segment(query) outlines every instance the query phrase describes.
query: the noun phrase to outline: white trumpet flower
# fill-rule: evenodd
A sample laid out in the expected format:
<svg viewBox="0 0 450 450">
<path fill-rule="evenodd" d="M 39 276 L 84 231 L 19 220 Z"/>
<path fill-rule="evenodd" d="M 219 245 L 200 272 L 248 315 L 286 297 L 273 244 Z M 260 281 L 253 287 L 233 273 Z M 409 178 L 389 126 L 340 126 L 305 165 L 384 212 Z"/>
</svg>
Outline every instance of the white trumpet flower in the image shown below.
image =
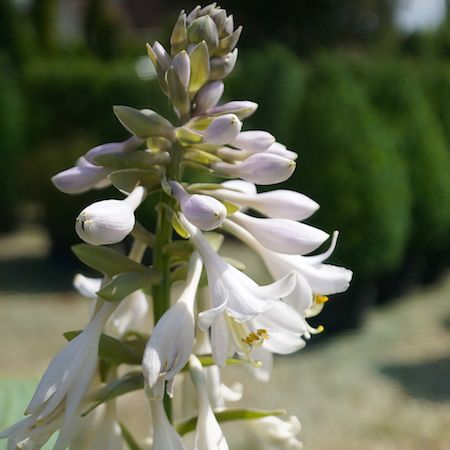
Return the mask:
<svg viewBox="0 0 450 450">
<path fill-rule="evenodd" d="M 321 254 L 310 256 L 304 256 L 283 254 L 269 250 L 243 228 L 227 219 L 224 223 L 225 228 L 255 250 L 261 257 L 272 276 L 276 279 L 288 273 L 295 273 L 297 280 L 295 288 L 285 299 L 303 315 L 311 306 L 315 295 L 325 296 L 342 292 L 348 289 L 352 276 L 352 271 L 345 268 L 322 263 L 331 256 L 335 248 L 339 232 L 334 232 L 331 244 L 328 250 Z"/>
<path fill-rule="evenodd" d="M 58 190 L 64 193 L 71 194 L 76 194 L 85 192 L 98 186 L 99 188 L 105 186 L 105 180 L 111 171 L 110 169 L 92 164 L 83 157 L 82 157 L 77 160 L 76 165 L 53 176 L 51 180 Z"/>
<path fill-rule="evenodd" d="M 194 309 L 194 302 L 202 270 L 202 263 L 198 253 L 194 252 L 190 258 L 188 276 L 183 292 L 175 304 L 160 318 L 153 331 L 145 349 L 142 363 L 144 378 L 147 385 L 153 387 L 160 377 L 168 381 L 172 380 L 175 376 L 185 366 L 194 347 L 195 330 Z"/>
<path fill-rule="evenodd" d="M 198 417 L 194 443 L 194 450 L 228 450 L 228 445 L 222 430 L 214 414 L 209 401 L 208 394 L 204 372 L 200 362 L 193 354 L 189 360 L 189 365 L 191 377 L 197 390 L 198 404 Z"/>
<path fill-rule="evenodd" d="M 228 351 L 226 324 L 226 316 L 230 316 L 239 322 L 244 322 L 271 308 L 273 300 L 287 296 L 295 288 L 295 276 L 290 274 L 267 286 L 260 286 L 246 275 L 225 262 L 216 253 L 199 230 L 191 224 L 180 213 L 180 219 L 183 225 L 190 235 L 191 240 L 199 252 L 206 269 L 212 304 L 212 309 L 199 313 L 199 327 L 204 330 L 212 326 L 212 351 L 214 359 L 219 365 L 223 365 L 226 359 Z"/>
<path fill-rule="evenodd" d="M 321 230 L 305 224 L 288 219 L 262 218 L 256 218 L 237 211 L 230 219 L 242 226 L 251 234 L 263 245 L 269 249 L 280 253 L 293 254 L 306 254 L 316 249 L 328 239 L 329 235 Z"/>
<path fill-rule="evenodd" d="M 265 185 L 269 185 L 279 183 L 285 181 L 291 176 L 294 171 L 296 166 L 295 162 L 287 158 L 275 154 L 263 152 L 254 154 L 243 161 L 236 164 L 232 164 L 224 162 L 220 162 L 212 164 L 212 168 L 220 174 L 232 177 L 239 177 L 246 181 L 252 182 L 256 184 Z"/>
<path fill-rule="evenodd" d="M 160 398 L 155 397 L 153 398 L 149 398 L 150 407 L 152 416 L 153 432 L 153 443 L 152 450 L 187 450 L 180 436 L 170 423 L 165 412 L 164 407 Z"/>
<path fill-rule="evenodd" d="M 247 193 L 240 191 L 227 181 L 221 184 L 228 189 L 215 189 L 207 192 L 211 195 L 220 199 L 229 201 L 239 205 L 253 209 L 269 217 L 296 220 L 303 220 L 309 217 L 319 209 L 319 205 L 314 201 L 305 195 L 295 191 L 282 189 L 259 193 L 255 192 Z"/>
<path fill-rule="evenodd" d="M 188 194 L 180 184 L 176 182 L 170 182 L 173 196 L 179 201 L 181 209 L 187 220 L 202 230 L 208 231 L 218 228 L 226 217 L 227 211 L 224 205 L 216 199 L 208 195 Z"/>
<path fill-rule="evenodd" d="M 295 437 L 301 432 L 301 426 L 300 422 L 296 416 L 290 416 L 287 421 L 275 416 L 269 416 L 249 422 L 258 440 L 265 448 L 272 448 L 278 450 L 282 449 L 287 450 L 298 450 L 303 448 L 302 443 Z"/>
<path fill-rule="evenodd" d="M 241 129 L 242 123 L 235 114 L 225 114 L 214 119 L 210 124 L 206 130 L 204 131 L 203 136 L 206 142 L 215 145 L 224 145 L 229 143 L 237 136 Z"/>
<path fill-rule="evenodd" d="M 119 242 L 125 238 L 132 230 L 135 224 L 134 210 L 138 207 L 145 197 L 146 193 L 144 187 L 138 186 L 128 197 L 123 200 L 105 200 L 94 203 L 83 210 L 76 219 L 76 231 L 80 238 L 86 242 L 93 245 L 106 245 Z"/>
<path fill-rule="evenodd" d="M 25 412 L 29 417 L 10 428 L 10 439 L 17 439 L 20 434 L 27 437 L 27 430 L 32 432 L 28 438 L 40 441 L 49 438 L 53 431 L 61 426 L 61 430 L 54 449 L 61 450 L 65 448 L 73 437 L 74 429 L 74 424 L 78 419 L 77 414 L 94 375 L 98 361 L 98 346 L 101 332 L 108 318 L 117 306 L 111 303 L 105 303 L 82 332 L 65 346 L 51 361 L 36 390 Z"/>
<path fill-rule="evenodd" d="M 145 294 L 139 289 L 123 299 L 117 308 L 110 317 L 106 325 L 106 328 L 109 334 L 120 337 L 124 336 L 129 331 L 148 332 L 152 327 L 152 316 L 149 302 Z M 81 274 L 78 274 L 74 277 L 73 284 L 76 290 L 83 296 L 94 300 L 98 299 L 96 294 L 101 288 L 102 282 L 102 278 L 94 278 L 86 277 Z"/>
</svg>

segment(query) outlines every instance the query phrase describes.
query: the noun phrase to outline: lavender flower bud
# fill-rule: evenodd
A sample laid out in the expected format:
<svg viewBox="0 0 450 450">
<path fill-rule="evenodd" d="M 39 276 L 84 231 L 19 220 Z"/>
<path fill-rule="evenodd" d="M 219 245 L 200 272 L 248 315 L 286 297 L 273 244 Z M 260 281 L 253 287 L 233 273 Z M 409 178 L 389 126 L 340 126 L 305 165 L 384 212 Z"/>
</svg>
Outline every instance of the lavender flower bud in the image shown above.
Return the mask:
<svg viewBox="0 0 450 450">
<path fill-rule="evenodd" d="M 229 75 L 233 70 L 237 60 L 238 54 L 238 49 L 236 48 L 233 52 L 221 57 L 215 57 L 210 60 L 210 80 L 218 80 L 223 79 Z"/>
<path fill-rule="evenodd" d="M 205 141 L 211 144 L 218 145 L 223 145 L 227 144 L 233 140 L 239 133 L 242 127 L 242 123 L 235 114 L 227 114 L 226 115 L 220 116 L 214 119 L 205 131 L 204 136 Z"/>
<path fill-rule="evenodd" d="M 222 81 L 212 81 L 201 88 L 197 94 L 194 101 L 196 106 L 195 109 L 196 114 L 202 113 L 211 108 L 215 107 L 222 96 L 224 89 L 224 85 Z"/>
<path fill-rule="evenodd" d="M 69 194 L 76 194 L 86 192 L 105 180 L 111 170 L 97 165 L 92 164 L 82 157 L 77 161 L 76 166 L 63 171 L 52 177 L 52 181 L 56 188 L 62 192 Z"/>
<path fill-rule="evenodd" d="M 255 112 L 258 107 L 257 103 L 249 101 L 232 101 L 210 109 L 207 112 L 208 115 L 219 115 L 231 113 L 236 115 L 242 120 L 250 116 Z"/>
<path fill-rule="evenodd" d="M 188 54 L 183 50 L 173 58 L 172 65 L 174 67 L 179 79 L 186 88 L 188 87 L 190 79 L 190 60 Z"/>
<path fill-rule="evenodd" d="M 217 27 L 215 23 L 212 18 L 208 15 L 195 19 L 188 27 L 187 30 L 187 34 L 189 42 L 197 44 L 205 40 L 211 55 L 215 51 L 219 43 L 219 39 Z"/>
<path fill-rule="evenodd" d="M 172 195 L 179 201 L 181 210 L 188 221 L 202 230 L 209 231 L 218 228 L 222 223 L 226 217 L 227 213 L 225 206 L 219 201 L 207 195 L 203 195 L 195 194 L 191 195 L 187 193 L 179 183 L 173 182 L 169 182 L 172 189 Z"/>
<path fill-rule="evenodd" d="M 261 152 L 268 149 L 275 141 L 275 137 L 266 131 L 261 131 L 254 130 L 250 131 L 245 131 L 240 133 L 231 143 L 232 146 L 252 152 Z"/>
<path fill-rule="evenodd" d="M 237 164 L 232 164 L 221 162 L 213 164 L 212 168 L 220 174 L 232 177 L 239 177 L 246 181 L 252 182 L 256 184 L 265 185 L 275 184 L 285 181 L 291 176 L 295 169 L 296 164 L 291 160 L 277 155 L 266 153 L 258 153 L 251 156 L 245 160 Z"/>
</svg>

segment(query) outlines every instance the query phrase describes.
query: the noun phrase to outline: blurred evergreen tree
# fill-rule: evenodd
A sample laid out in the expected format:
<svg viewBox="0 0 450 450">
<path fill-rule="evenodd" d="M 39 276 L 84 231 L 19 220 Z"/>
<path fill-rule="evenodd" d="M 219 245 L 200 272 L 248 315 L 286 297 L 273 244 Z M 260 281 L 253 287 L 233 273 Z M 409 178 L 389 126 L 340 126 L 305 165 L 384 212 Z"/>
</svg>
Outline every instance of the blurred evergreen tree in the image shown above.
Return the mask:
<svg viewBox="0 0 450 450">
<path fill-rule="evenodd" d="M 58 0 L 34 0 L 31 9 L 31 17 L 35 29 L 37 41 L 39 44 L 40 48 L 43 53 L 51 54 L 57 52 L 58 46 L 56 32 Z"/>
</svg>

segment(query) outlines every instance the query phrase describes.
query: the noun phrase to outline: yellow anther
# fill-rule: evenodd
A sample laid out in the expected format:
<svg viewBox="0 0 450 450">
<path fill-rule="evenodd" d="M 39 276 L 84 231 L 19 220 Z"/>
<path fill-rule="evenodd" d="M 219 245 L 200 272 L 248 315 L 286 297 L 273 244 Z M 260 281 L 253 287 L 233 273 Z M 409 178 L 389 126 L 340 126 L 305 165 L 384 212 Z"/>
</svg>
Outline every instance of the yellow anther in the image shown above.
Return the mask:
<svg viewBox="0 0 450 450">
<path fill-rule="evenodd" d="M 258 330 L 250 332 L 245 338 L 242 338 L 242 342 L 243 342 L 250 346 L 260 345 L 264 342 L 263 341 L 269 338 L 269 335 L 266 329 L 258 329 Z"/>
<path fill-rule="evenodd" d="M 321 295 L 314 295 L 314 299 L 315 303 L 320 304 L 322 304 L 328 301 L 329 299 L 329 297 Z"/>
</svg>

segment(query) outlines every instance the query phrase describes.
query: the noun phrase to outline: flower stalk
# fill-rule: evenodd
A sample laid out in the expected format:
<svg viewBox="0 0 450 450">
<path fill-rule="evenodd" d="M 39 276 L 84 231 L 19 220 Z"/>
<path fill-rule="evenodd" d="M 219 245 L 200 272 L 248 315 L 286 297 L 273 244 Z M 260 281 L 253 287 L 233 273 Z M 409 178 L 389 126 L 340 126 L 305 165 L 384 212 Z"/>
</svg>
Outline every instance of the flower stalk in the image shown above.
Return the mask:
<svg viewBox="0 0 450 450">
<path fill-rule="evenodd" d="M 230 364 L 246 364 L 256 380 L 269 381 L 274 354 L 291 354 L 301 349 L 312 335 L 322 331 L 309 326 L 308 319 L 321 311 L 329 295 L 347 290 L 352 274 L 350 270 L 324 263 L 336 246 L 337 232 L 333 236 L 329 251 L 311 256 L 329 237 L 328 233 L 301 222 L 320 208 L 316 202 L 302 194 L 282 189 L 261 193 L 256 185 L 275 185 L 288 179 L 295 170 L 297 154 L 280 143 L 266 130 L 246 130 L 244 120 L 256 111 L 258 104 L 243 99 L 220 104 L 227 76 L 232 72 L 238 56 L 237 44 L 243 27 L 235 28 L 233 17 L 215 3 L 180 14 L 170 38 L 170 50 L 157 41 L 146 50 L 154 66 L 162 93 L 166 95 L 177 117 L 176 125 L 151 109 L 138 109 L 122 105 L 114 107 L 114 114 L 132 137 L 123 142 L 115 142 L 93 147 L 70 168 L 51 178 L 60 191 L 73 194 L 114 185 L 124 198 L 102 200 L 84 208 L 76 220 L 76 232 L 85 243 L 72 247 L 81 261 L 102 275 L 92 279 L 79 274 L 73 279 L 76 290 L 92 301 L 91 318 L 83 331 L 69 334 L 72 340 L 51 362 L 40 383 L 23 420 L 1 433 L 0 438 L 8 438 L 8 448 L 39 450 L 55 431 L 59 431 L 56 449 L 123 448 L 122 436 L 129 445 L 133 438 L 117 417 L 116 396 L 143 388 L 152 414 L 153 450 L 186 449 L 181 433 L 195 432 L 193 450 L 228 450 L 228 445 L 220 423 L 229 420 L 255 420 L 266 443 L 277 443 L 285 448 L 300 448 L 298 419 L 278 420 L 279 410 L 230 409 L 227 402 L 239 400 L 243 393 L 239 382 L 229 388 L 221 382 L 221 367 Z M 224 232 L 238 238 L 261 258 L 274 280 L 263 287 L 249 277 L 239 261 L 226 261 L 218 252 L 224 238 Z M 150 195 L 158 195 L 155 225 L 136 222 L 135 213 Z M 195 173 L 201 170 L 222 179 L 220 183 L 195 183 Z M 108 245 L 131 241 L 131 249 L 127 256 Z M 142 262 L 148 248 L 153 262 L 148 266 Z M 185 180 L 183 167 L 193 168 L 193 176 Z M 183 397 L 181 409 L 171 399 Z M 192 417 L 185 421 L 186 410 Z"/>
</svg>

